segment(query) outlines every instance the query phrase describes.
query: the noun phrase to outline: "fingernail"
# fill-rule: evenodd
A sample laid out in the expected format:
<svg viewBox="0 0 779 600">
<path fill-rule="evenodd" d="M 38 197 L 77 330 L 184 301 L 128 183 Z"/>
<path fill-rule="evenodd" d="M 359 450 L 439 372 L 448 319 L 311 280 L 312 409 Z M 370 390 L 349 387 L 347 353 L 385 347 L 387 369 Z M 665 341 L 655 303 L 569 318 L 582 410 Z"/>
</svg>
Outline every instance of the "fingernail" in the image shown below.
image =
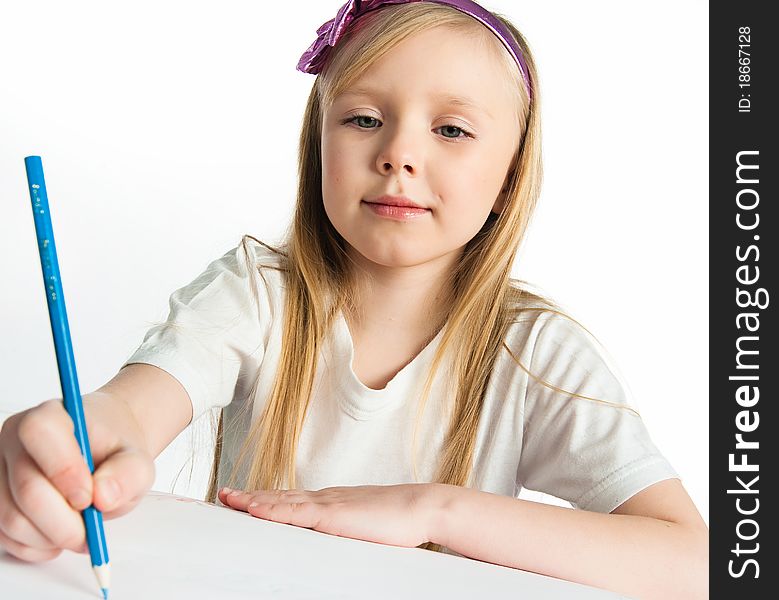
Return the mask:
<svg viewBox="0 0 779 600">
<path fill-rule="evenodd" d="M 233 491 L 231 488 L 225 487 L 221 489 L 224 494 L 229 494 L 233 492 Z"/>
<path fill-rule="evenodd" d="M 116 503 L 119 498 L 119 488 L 117 483 L 111 479 L 105 479 L 98 482 L 99 493 L 105 508 L 110 508 Z"/>
</svg>

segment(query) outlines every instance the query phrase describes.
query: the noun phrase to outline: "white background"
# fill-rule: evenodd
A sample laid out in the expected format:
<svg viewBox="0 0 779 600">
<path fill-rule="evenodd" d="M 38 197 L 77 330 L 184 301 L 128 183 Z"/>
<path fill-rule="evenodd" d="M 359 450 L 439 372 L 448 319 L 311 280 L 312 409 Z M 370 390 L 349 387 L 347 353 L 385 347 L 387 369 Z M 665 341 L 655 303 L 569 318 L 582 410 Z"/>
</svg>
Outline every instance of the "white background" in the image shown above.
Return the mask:
<svg viewBox="0 0 779 600">
<path fill-rule="evenodd" d="M 151 323 L 166 318 L 168 294 L 193 279 L 209 262 L 237 244 L 243 232 L 273 243 L 281 237 L 289 220 L 295 192 L 296 148 L 303 108 L 313 77 L 294 70 L 299 56 L 313 40 L 316 27 L 335 15 L 339 1 L 258 2 L 146 1 L 132 2 L 3 2 L 0 23 L 0 287 L 0 411 L 14 412 L 60 394 L 23 162 L 25 155 L 42 155 L 82 392 L 89 392 L 108 380 L 137 346 Z M 540 71 L 546 176 L 540 205 L 515 267 L 515 275 L 537 284 L 593 332 L 619 366 L 632 391 L 655 442 L 672 462 L 702 514 L 708 521 L 708 9 L 705 1 L 659 1 L 651 3 L 487 0 L 485 6 L 510 17 L 530 41 Z M 157 489 L 170 491 L 172 479 L 191 452 L 191 438 L 183 435 L 158 461 Z M 202 446 L 192 482 L 179 481 L 176 492 L 201 494 L 207 451 Z"/>
</svg>

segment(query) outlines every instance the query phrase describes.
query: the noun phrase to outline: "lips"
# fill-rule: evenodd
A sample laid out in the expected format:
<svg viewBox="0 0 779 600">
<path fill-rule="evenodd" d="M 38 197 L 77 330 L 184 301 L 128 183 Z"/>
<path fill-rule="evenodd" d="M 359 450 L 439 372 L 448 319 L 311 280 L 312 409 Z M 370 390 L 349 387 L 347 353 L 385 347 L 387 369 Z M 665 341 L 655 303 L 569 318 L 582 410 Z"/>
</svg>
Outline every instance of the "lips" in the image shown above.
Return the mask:
<svg viewBox="0 0 779 600">
<path fill-rule="evenodd" d="M 365 202 L 372 204 L 377 204 L 389 206 L 413 208 L 427 210 L 425 207 L 414 202 L 405 196 L 383 195 L 373 199 L 366 199 Z"/>
<path fill-rule="evenodd" d="M 408 222 L 428 215 L 431 211 L 428 209 L 416 206 L 402 206 L 365 202 L 364 205 L 376 216 L 392 220 Z"/>
</svg>

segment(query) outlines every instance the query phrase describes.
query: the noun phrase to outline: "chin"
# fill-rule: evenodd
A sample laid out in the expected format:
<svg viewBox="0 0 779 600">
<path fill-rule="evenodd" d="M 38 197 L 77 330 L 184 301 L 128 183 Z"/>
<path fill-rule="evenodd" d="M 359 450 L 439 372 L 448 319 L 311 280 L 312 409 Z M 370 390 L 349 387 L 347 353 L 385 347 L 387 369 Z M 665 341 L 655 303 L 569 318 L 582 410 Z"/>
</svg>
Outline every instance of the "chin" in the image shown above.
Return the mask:
<svg viewBox="0 0 779 600">
<path fill-rule="evenodd" d="M 424 255 L 407 247 L 378 247 L 371 245 L 352 245 L 354 252 L 360 255 L 363 259 L 380 266 L 394 268 L 409 267 L 418 265 L 426 262 L 432 258 Z"/>
</svg>

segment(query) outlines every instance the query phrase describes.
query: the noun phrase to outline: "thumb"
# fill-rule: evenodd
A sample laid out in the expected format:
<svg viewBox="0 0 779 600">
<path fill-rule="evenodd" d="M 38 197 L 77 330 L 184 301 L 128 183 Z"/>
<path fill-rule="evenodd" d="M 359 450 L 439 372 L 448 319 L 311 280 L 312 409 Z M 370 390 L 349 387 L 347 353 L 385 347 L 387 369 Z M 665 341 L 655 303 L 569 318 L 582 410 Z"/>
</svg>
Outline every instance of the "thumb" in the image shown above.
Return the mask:
<svg viewBox="0 0 779 600">
<path fill-rule="evenodd" d="M 150 488 L 154 480 L 154 463 L 150 456 L 137 448 L 123 448 L 106 458 L 94 472 L 94 482 L 93 503 L 96 508 L 104 513 L 105 517 L 110 519 L 124 514 L 133 508 Z"/>
</svg>

